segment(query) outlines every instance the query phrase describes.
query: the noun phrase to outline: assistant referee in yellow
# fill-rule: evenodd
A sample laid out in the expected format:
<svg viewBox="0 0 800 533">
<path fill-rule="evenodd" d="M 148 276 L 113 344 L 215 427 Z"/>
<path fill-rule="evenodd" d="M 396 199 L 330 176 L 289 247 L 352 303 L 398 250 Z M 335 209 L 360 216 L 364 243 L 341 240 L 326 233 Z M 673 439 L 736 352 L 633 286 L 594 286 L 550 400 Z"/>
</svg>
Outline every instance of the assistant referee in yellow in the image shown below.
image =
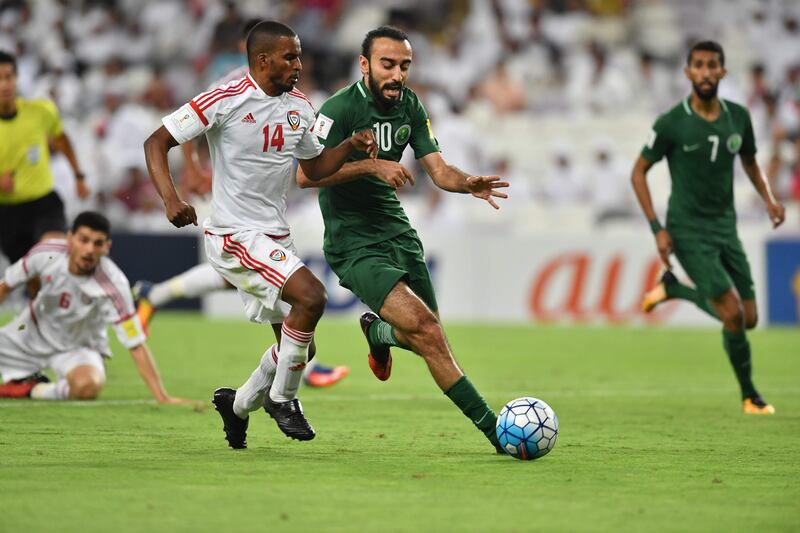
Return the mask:
<svg viewBox="0 0 800 533">
<path fill-rule="evenodd" d="M 15 57 L 0 50 L 0 249 L 12 264 L 25 255 L 30 248 L 41 240 L 63 237 L 67 230 L 63 203 L 53 188 L 53 178 L 49 163 L 50 157 L 49 144 L 66 156 L 76 178 L 76 191 L 79 198 L 84 199 L 89 193 L 70 141 L 64 131 L 59 113 L 54 103 L 47 99 L 31 100 L 16 97 L 17 74 Z"/>
</svg>

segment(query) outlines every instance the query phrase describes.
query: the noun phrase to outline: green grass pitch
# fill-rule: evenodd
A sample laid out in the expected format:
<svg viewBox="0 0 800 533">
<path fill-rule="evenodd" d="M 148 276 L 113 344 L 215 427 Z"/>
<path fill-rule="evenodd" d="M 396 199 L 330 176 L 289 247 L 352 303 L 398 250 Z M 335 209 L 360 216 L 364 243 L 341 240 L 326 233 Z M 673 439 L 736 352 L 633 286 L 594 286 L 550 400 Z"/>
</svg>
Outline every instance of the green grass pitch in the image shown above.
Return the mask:
<svg viewBox="0 0 800 533">
<path fill-rule="evenodd" d="M 341 384 L 326 390 L 301 389 L 306 414 L 319 433 L 314 441 L 299 444 L 284 437 L 263 412 L 252 414 L 247 451 L 227 449 L 218 415 L 210 406 L 211 391 L 220 386 L 237 386 L 247 377 L 271 339 L 271 330 L 244 322 L 208 321 L 194 314 L 161 314 L 153 324 L 151 345 L 170 393 L 204 401 L 207 407 L 159 406 L 149 401 L 149 394 L 125 351 L 116 346 L 103 396 L 96 403 L 0 401 L 0 531 L 65 531 L 96 532 L 217 531 L 797 531 L 800 521 L 800 330 L 774 329 L 752 332 L 756 384 L 779 411 L 775 417 L 746 417 L 741 414 L 737 389 L 717 331 L 620 328 L 495 327 L 488 325 L 448 325 L 449 339 L 463 368 L 496 411 L 513 398 L 529 394 L 548 401 L 558 414 L 562 430 L 553 453 L 528 463 L 499 455 L 436 387 L 420 358 L 396 349 L 392 379 L 382 384 L 372 377 L 365 360 L 365 343 L 356 322 L 323 319 L 317 334 L 321 362 L 350 365 L 351 373 Z"/>
</svg>

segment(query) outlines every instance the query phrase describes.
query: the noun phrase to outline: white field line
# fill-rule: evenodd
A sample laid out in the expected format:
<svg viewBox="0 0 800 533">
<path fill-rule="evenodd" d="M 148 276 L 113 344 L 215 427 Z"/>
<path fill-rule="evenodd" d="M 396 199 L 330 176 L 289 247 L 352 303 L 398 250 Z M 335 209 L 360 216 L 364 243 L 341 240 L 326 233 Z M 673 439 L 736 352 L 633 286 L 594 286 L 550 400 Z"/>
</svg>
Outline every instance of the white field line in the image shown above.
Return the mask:
<svg viewBox="0 0 800 533">
<path fill-rule="evenodd" d="M 538 390 L 534 392 L 536 396 L 548 400 L 556 398 L 609 397 L 635 398 L 640 397 L 658 397 L 695 396 L 699 397 L 736 396 L 735 388 L 726 387 L 715 389 L 677 389 L 671 388 L 657 389 L 653 388 L 639 389 Z M 403 401 L 436 400 L 444 398 L 442 393 L 407 394 L 403 393 L 393 394 L 339 395 L 320 392 L 310 396 L 307 392 L 303 399 L 324 402 Z M 22 400 L 0 401 L 0 409 L 11 408 L 54 406 L 79 407 L 158 405 L 155 400 L 131 399 L 127 400 L 65 401 L 38 401 Z M 786 387 L 769 389 L 770 396 L 779 395 L 800 396 L 800 387 Z M 489 398 L 506 397 L 510 400 L 514 393 L 491 391 L 483 393 Z"/>
</svg>

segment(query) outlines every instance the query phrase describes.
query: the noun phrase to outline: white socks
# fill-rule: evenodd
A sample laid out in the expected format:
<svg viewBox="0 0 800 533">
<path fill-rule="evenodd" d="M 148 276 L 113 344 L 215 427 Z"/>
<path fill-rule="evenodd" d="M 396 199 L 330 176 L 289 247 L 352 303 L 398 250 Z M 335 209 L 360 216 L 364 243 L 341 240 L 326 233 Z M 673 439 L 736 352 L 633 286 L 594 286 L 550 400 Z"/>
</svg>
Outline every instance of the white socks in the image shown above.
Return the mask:
<svg viewBox="0 0 800 533">
<path fill-rule="evenodd" d="M 309 345 L 313 337 L 313 332 L 303 332 L 290 328 L 284 323 L 282 327 L 282 332 L 277 369 L 273 384 L 268 395 L 272 401 L 281 403 L 295 399 L 307 360 Z"/>
<path fill-rule="evenodd" d="M 253 372 L 248 380 L 242 386 L 237 389 L 233 406 L 234 413 L 240 418 L 247 419 L 249 412 L 257 410 L 263 405 L 264 396 L 272 384 L 276 374 L 278 355 L 278 344 L 273 344 L 263 355 L 260 364 Z"/>
<path fill-rule="evenodd" d="M 65 400 L 69 399 L 69 394 L 70 390 L 68 382 L 65 378 L 54 383 L 39 383 L 34 386 L 31 391 L 31 399 L 40 400 Z"/>
<path fill-rule="evenodd" d="M 317 365 L 317 359 L 315 356 L 314 358 L 308 361 L 307 362 L 305 367 L 303 371 L 303 378 L 307 378 L 314 370 L 314 369 Z"/>
<path fill-rule="evenodd" d="M 158 308 L 177 298 L 195 298 L 226 287 L 225 279 L 208 263 L 202 263 L 168 280 L 154 285 L 148 298 L 154 307 Z"/>
</svg>

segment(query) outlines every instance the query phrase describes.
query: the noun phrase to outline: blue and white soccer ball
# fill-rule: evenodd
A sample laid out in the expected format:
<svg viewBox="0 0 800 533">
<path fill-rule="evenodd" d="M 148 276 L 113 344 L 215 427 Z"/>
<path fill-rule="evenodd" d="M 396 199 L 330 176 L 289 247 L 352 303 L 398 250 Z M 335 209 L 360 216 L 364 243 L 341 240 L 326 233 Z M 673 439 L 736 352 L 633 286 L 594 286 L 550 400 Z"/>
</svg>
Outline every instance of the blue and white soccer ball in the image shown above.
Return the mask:
<svg viewBox="0 0 800 533">
<path fill-rule="evenodd" d="M 531 397 L 521 397 L 506 404 L 501 411 L 496 424 L 496 434 L 500 444 L 509 454 L 518 459 L 527 460 L 536 459 L 545 455 L 551 451 L 555 445 L 558 434 L 558 419 L 552 408 L 544 401 Z"/>
</svg>

